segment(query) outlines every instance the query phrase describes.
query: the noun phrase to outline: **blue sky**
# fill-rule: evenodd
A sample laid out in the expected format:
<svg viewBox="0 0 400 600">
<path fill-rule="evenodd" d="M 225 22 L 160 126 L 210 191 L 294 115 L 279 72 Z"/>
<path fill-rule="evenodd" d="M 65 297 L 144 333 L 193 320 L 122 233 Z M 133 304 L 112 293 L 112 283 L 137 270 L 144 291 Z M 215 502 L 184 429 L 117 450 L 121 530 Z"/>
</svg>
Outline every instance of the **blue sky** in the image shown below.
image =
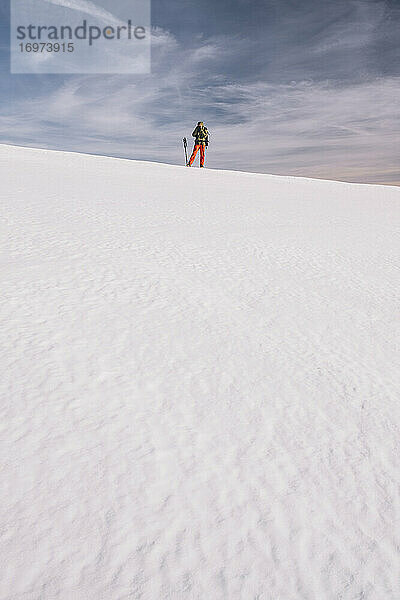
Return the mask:
<svg viewBox="0 0 400 600">
<path fill-rule="evenodd" d="M 394 0 L 195 0 L 152 0 L 152 71 L 150 75 L 11 75 L 9 61 L 9 5 L 3 0 L 0 4 L 0 142 L 95 153 L 182 164 L 182 136 L 189 136 L 196 121 L 204 120 L 212 133 L 207 164 L 212 167 L 356 181 L 400 184 L 400 1 Z M 98 0 L 100 7 L 107 0 Z"/>
</svg>

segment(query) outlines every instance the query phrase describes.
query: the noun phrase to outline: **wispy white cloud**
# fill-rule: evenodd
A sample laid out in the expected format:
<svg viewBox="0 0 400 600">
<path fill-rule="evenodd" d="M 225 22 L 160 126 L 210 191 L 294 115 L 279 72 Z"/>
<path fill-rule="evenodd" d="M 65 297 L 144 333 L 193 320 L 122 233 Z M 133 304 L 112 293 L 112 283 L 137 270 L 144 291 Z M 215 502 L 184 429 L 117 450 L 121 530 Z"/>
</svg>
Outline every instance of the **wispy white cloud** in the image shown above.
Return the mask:
<svg viewBox="0 0 400 600">
<path fill-rule="evenodd" d="M 104 22 L 104 23 L 117 26 L 123 23 L 111 13 L 90 0 L 40 0 L 43 2 L 55 5 L 92 16 Z"/>
<path fill-rule="evenodd" d="M 215 132 L 221 139 L 225 163 L 234 164 L 236 160 L 235 141 L 240 139 L 240 149 L 245 163 L 263 172 L 368 181 L 400 181 L 400 171 L 396 155 L 400 134 L 400 107 L 393 101 L 400 92 L 400 80 L 395 78 L 383 78 L 339 87 L 327 83 L 317 84 L 306 82 L 283 86 L 259 84 L 238 90 L 237 95 L 242 99 L 234 106 L 238 123 L 222 131 L 218 125 Z M 220 90 L 221 98 L 231 98 L 236 91 L 230 86 Z"/>
<path fill-rule="evenodd" d="M 386 7 L 384 3 L 380 2 L 374 2 L 370 3 L 363 0 L 353 0 L 350 5 L 353 9 L 352 17 L 347 20 L 343 18 L 332 23 L 328 28 L 324 29 L 323 34 L 317 37 L 313 50 L 316 53 L 322 53 L 331 52 L 335 50 L 341 50 L 347 52 L 353 49 L 358 50 L 367 47 L 379 37 L 380 33 L 380 26 L 386 14 Z"/>
</svg>

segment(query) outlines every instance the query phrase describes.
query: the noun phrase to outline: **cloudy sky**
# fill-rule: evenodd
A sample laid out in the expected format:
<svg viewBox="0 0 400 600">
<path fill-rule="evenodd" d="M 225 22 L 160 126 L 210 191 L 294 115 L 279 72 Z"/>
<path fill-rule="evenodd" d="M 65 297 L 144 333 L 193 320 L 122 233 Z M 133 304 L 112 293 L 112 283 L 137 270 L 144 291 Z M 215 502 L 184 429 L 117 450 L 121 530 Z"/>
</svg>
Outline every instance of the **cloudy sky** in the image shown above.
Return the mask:
<svg viewBox="0 0 400 600">
<path fill-rule="evenodd" d="M 208 157 L 209 167 L 355 181 L 400 184 L 400 0 L 184 0 L 152 0 L 152 73 L 144 75 L 10 75 L 8 1 L 0 0 L 0 142 L 183 164 L 182 136 L 190 136 L 195 122 L 204 120 L 212 134 Z M 96 0 L 100 10 L 127 0 Z M 75 11 L 85 0 L 73 0 Z"/>
</svg>

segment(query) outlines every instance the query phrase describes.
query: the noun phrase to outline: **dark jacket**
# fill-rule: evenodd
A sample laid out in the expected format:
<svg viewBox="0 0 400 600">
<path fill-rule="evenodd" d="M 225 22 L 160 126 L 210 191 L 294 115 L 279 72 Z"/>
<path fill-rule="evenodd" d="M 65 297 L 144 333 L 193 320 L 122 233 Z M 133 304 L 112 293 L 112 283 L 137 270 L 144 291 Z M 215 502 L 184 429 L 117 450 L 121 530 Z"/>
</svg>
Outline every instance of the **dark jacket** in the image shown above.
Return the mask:
<svg viewBox="0 0 400 600">
<path fill-rule="evenodd" d="M 192 135 L 195 139 L 195 144 L 198 145 L 208 145 L 209 137 L 209 133 L 207 129 L 203 124 L 203 126 L 197 125 L 195 129 L 192 134 Z"/>
</svg>

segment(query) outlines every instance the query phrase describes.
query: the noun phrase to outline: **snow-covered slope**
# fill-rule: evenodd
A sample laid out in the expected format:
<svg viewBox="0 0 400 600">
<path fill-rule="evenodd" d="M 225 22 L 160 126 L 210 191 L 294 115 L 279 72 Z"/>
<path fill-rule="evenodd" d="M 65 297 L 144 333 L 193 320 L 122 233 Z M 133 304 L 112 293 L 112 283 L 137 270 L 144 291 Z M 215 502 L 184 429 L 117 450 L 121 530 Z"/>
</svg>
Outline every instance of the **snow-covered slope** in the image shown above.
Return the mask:
<svg viewBox="0 0 400 600">
<path fill-rule="evenodd" d="M 1 399 L 2 430 L 0 594 L 1 600 L 115 600 L 132 599 L 399 600 L 399 406 L 398 337 L 400 189 L 395 188 L 178 167 L 0 145 L 1 225 Z"/>
</svg>

